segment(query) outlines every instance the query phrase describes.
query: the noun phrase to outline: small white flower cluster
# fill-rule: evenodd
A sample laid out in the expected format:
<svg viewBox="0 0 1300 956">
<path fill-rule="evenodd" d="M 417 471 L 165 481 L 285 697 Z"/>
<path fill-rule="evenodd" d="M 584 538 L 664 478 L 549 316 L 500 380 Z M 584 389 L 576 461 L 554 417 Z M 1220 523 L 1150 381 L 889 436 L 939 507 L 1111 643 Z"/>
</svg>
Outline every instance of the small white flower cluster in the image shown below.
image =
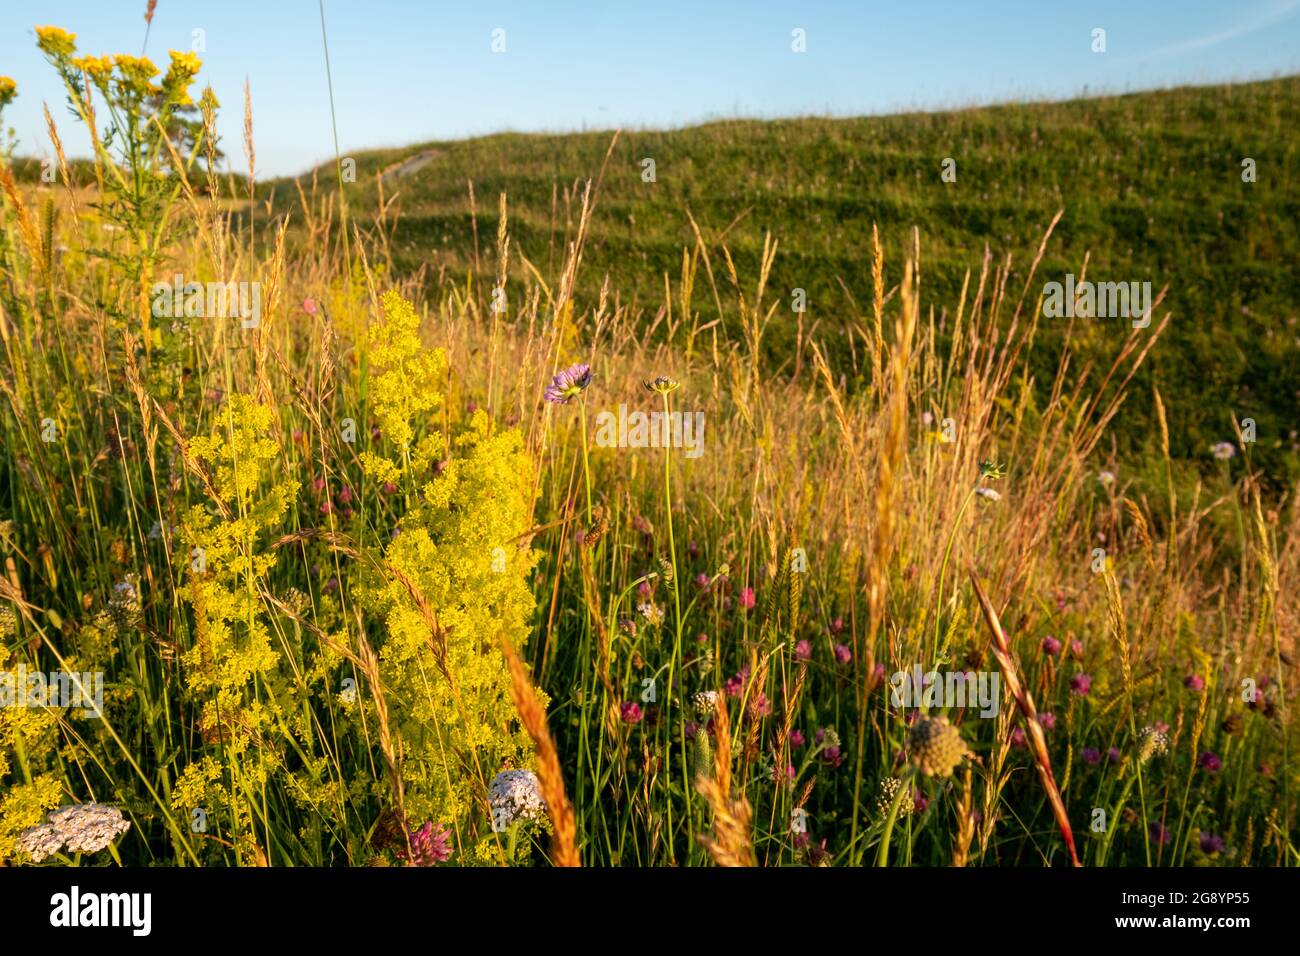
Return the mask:
<svg viewBox="0 0 1300 956">
<path fill-rule="evenodd" d="M 976 494 L 986 499 L 994 502 L 999 501 L 1001 497 L 1000 493 L 993 489 L 985 486 L 980 486 L 975 489 Z"/>
<path fill-rule="evenodd" d="M 1147 725 L 1142 728 L 1139 737 L 1139 759 L 1144 762 L 1154 756 L 1164 755 L 1169 749 L 1169 738 L 1167 734 L 1161 731 L 1153 725 Z"/>
<path fill-rule="evenodd" d="M 50 813 L 48 823 L 27 829 L 19 834 L 18 846 L 38 863 L 64 848 L 73 853 L 94 853 L 108 847 L 116 838 L 129 830 L 130 824 L 116 807 L 94 803 L 89 803 L 61 808 Z"/>
<path fill-rule="evenodd" d="M 536 775 L 530 770 L 514 769 L 502 771 L 495 776 L 489 787 L 489 800 L 493 815 L 494 829 L 501 830 L 522 819 L 540 821 L 546 812 L 546 805 L 540 790 L 540 783 Z"/>
<path fill-rule="evenodd" d="M 664 611 L 656 605 L 647 602 L 638 605 L 637 610 L 650 625 L 658 627 L 664 621 Z"/>
</svg>

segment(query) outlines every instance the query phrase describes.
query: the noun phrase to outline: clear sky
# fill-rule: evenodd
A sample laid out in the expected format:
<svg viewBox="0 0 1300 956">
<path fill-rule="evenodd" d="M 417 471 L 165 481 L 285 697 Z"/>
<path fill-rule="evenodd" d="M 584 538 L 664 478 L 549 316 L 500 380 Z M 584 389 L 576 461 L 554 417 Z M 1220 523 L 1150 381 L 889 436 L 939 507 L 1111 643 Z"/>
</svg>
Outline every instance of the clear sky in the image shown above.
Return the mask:
<svg viewBox="0 0 1300 956">
<path fill-rule="evenodd" d="M 678 126 L 721 117 L 880 113 L 1267 77 L 1300 72 L 1300 0 L 864 0 L 773 2 L 762 0 L 647 0 L 488 2 L 465 0 L 324 0 L 341 152 L 507 130 L 565 130 Z M 165 66 L 168 48 L 191 50 L 195 29 L 203 30 L 202 74 L 223 103 L 223 149 L 242 168 L 243 82 L 251 81 L 259 176 L 295 173 L 334 156 L 318 0 L 159 0 L 146 53 Z M 20 139 L 19 154 L 49 155 L 40 103 L 48 101 L 71 153 L 85 155 L 87 142 L 65 115 L 62 87 L 35 47 L 34 25 L 50 23 L 77 33 L 80 53 L 141 52 L 146 0 L 0 0 L 0 73 L 18 81 L 19 97 L 4 114 Z M 1094 28 L 1106 30 L 1106 52 L 1092 52 Z M 792 51 L 792 30 L 805 30 L 806 53 Z M 492 52 L 493 30 L 504 30 L 505 52 Z"/>
</svg>

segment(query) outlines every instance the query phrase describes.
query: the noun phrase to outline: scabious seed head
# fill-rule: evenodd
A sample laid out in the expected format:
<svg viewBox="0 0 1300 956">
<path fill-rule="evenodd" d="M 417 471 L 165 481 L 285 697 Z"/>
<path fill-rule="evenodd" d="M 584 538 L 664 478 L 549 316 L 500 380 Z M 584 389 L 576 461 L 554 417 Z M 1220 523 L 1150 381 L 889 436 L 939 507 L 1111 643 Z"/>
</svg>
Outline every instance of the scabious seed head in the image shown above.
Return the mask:
<svg viewBox="0 0 1300 956">
<path fill-rule="evenodd" d="M 718 693 L 713 690 L 703 690 L 697 692 L 692 699 L 696 715 L 702 720 L 706 719 L 715 712 Z"/>
<path fill-rule="evenodd" d="M 897 777 L 885 777 L 880 782 L 880 791 L 875 804 L 877 815 L 882 819 L 886 818 L 902 786 L 902 780 Z M 900 803 L 897 813 L 898 819 L 907 816 L 915 809 L 914 801 L 904 798 Z"/>
<path fill-rule="evenodd" d="M 670 393 L 680 387 L 680 383 L 666 376 L 658 376 L 653 380 L 642 383 L 646 389 L 661 395 L 665 395 Z"/>
<path fill-rule="evenodd" d="M 913 762 L 925 775 L 943 778 L 950 776 L 953 770 L 970 752 L 958 730 L 950 725 L 945 716 L 935 717 L 920 717 L 909 732 L 907 746 Z"/>
</svg>

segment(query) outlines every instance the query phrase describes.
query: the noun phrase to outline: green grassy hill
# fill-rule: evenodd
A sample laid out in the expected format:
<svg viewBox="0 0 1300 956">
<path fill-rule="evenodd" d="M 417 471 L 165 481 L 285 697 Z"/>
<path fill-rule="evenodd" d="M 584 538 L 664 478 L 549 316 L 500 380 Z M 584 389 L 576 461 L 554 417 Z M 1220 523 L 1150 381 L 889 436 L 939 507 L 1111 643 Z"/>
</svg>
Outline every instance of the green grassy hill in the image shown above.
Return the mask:
<svg viewBox="0 0 1300 956">
<path fill-rule="evenodd" d="M 819 334 L 831 338 L 852 311 L 839 282 L 863 305 L 870 301 L 870 234 L 876 222 L 896 272 L 914 225 L 920 228 L 926 303 L 953 309 L 966 269 L 977 271 L 986 243 L 996 257 L 1015 256 L 1014 296 L 1051 216 L 1065 210 L 1035 284 L 1079 271 L 1088 252 L 1088 278 L 1098 281 L 1151 281 L 1156 292 L 1166 284 L 1173 321 L 1117 424 L 1129 444 L 1143 445 L 1152 436 L 1149 384 L 1157 381 L 1169 402 L 1175 455 L 1205 461 L 1210 443 L 1233 439 L 1230 416 L 1255 418 L 1260 438 L 1252 454 L 1276 476 L 1297 475 L 1294 430 L 1300 401 L 1300 157 L 1294 119 L 1300 115 L 1300 77 L 1248 84 L 1181 89 L 1047 104 L 1016 105 L 873 118 L 719 122 L 680 130 L 623 132 L 609 163 L 584 263 L 585 288 L 593 293 L 607 273 L 620 296 L 652 313 L 662 300 L 665 272 L 677 279 L 684 247 L 692 242 L 688 209 L 712 241 L 722 233 L 750 290 L 766 231 L 781 241 L 769 289 L 783 297 L 789 321 L 771 337 L 777 354 L 794 339 L 789 289 L 806 289 L 809 321 L 820 320 Z M 397 267 L 463 270 L 473 265 L 474 245 L 467 180 L 475 182 L 479 243 L 490 270 L 499 192 L 507 192 L 514 245 L 545 273 L 560 262 L 577 207 L 564 199 L 601 168 L 611 134 L 503 135 L 357 154 L 357 183 L 346 186 L 352 211 L 376 209 L 377 175 L 386 169 L 385 193 L 398 193 L 394 254 Z M 1123 320 L 1093 319 L 1080 330 L 1087 349 L 1100 357 L 1114 355 L 1128 327 Z M 1040 352 L 1047 368 L 1065 320 L 1045 320 Z M 269 184 L 279 212 L 296 202 L 296 187 L 284 180 Z M 957 182 L 941 181 L 941 165 L 948 156 L 956 161 Z M 1244 158 L 1255 160 L 1257 182 L 1242 182 Z M 655 183 L 642 181 L 644 158 L 655 160 Z M 318 171 L 322 188 L 333 188 L 333 167 Z M 705 293 L 695 303 L 707 317 L 713 300 Z"/>
</svg>

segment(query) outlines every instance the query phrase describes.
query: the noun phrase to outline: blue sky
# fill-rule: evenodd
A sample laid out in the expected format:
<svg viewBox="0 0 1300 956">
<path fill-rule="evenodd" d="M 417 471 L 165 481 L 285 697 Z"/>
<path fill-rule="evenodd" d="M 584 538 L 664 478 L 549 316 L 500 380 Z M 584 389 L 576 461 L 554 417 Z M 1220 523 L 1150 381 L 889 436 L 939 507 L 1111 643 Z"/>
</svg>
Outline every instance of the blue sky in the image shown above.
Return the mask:
<svg viewBox="0 0 1300 956">
<path fill-rule="evenodd" d="M 1179 84 L 1241 80 L 1300 72 L 1300 0 L 1062 0 L 773 2 L 732 0 L 502 3 L 443 0 L 324 0 L 341 152 L 506 130 L 562 130 L 677 126 L 727 116 L 856 115 L 1123 91 Z M 194 29 L 204 30 L 203 73 L 223 102 L 223 148 L 242 169 L 242 90 L 245 77 L 251 82 L 259 175 L 296 173 L 334 155 L 318 0 L 160 0 L 146 51 L 164 65 L 168 48 L 191 49 Z M 48 101 L 71 153 L 86 154 L 86 141 L 64 114 L 62 88 L 35 48 L 34 24 L 53 23 L 77 33 L 81 53 L 141 52 L 145 0 L 0 0 L 0 73 L 17 79 L 20 98 L 5 112 L 5 125 L 15 127 L 23 154 L 49 155 L 40 103 Z M 1092 52 L 1092 30 L 1106 29 L 1106 53 Z M 806 53 L 791 51 L 793 29 L 806 32 Z M 492 31 L 505 30 L 505 53 L 492 53 Z"/>
</svg>

